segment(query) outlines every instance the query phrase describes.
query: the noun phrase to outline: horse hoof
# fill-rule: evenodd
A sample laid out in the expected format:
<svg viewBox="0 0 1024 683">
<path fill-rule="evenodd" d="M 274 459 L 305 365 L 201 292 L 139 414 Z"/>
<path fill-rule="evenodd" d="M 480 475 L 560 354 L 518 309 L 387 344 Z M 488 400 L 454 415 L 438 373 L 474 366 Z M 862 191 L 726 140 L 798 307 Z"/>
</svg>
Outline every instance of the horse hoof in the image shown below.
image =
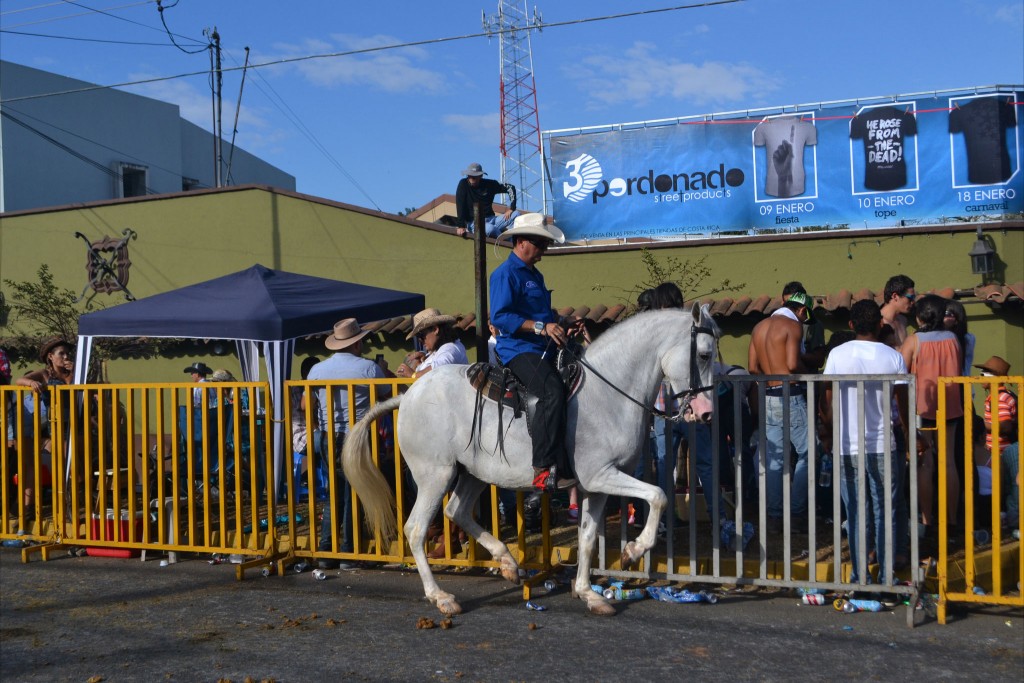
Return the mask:
<svg viewBox="0 0 1024 683">
<path fill-rule="evenodd" d="M 443 615 L 449 617 L 461 614 L 462 610 L 461 606 L 455 601 L 453 596 L 449 596 L 445 598 L 438 599 L 436 603 L 438 609 Z"/>
<path fill-rule="evenodd" d="M 616 609 L 608 601 L 603 601 L 601 602 L 596 602 L 588 605 L 588 609 L 590 613 L 599 616 L 616 616 Z"/>
<path fill-rule="evenodd" d="M 510 566 L 506 566 L 504 562 L 502 562 L 502 578 L 503 578 L 514 586 L 518 586 L 521 582 L 519 578 L 519 568 L 513 564 Z"/>
<path fill-rule="evenodd" d="M 578 593 L 574 585 L 571 590 L 572 597 L 582 600 L 586 603 L 587 610 L 591 613 L 598 616 L 615 616 L 616 610 L 607 599 L 592 590 L 587 590 L 582 593 Z"/>
</svg>

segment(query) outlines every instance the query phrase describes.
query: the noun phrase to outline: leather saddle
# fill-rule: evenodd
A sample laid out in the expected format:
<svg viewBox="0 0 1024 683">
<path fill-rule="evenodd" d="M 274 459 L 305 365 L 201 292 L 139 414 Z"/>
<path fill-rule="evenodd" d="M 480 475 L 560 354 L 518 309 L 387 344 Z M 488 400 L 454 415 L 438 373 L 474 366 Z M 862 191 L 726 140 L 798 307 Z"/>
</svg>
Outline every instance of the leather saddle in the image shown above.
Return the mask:
<svg viewBox="0 0 1024 683">
<path fill-rule="evenodd" d="M 514 410 L 514 417 L 518 418 L 523 410 L 531 403 L 529 395 L 525 387 L 507 367 L 484 362 L 477 362 L 468 367 L 466 375 L 471 385 L 482 397 L 494 402 L 500 402 Z M 565 386 L 567 401 L 581 388 L 583 378 L 582 367 L 577 361 L 570 361 L 560 352 L 556 359 L 558 370 Z"/>
<path fill-rule="evenodd" d="M 467 378 L 476 392 L 476 399 L 470 440 L 471 444 L 478 435 L 482 408 L 485 401 L 491 401 L 498 404 L 498 432 L 497 436 L 500 452 L 504 458 L 503 432 L 501 425 L 503 421 L 502 413 L 504 408 L 510 408 L 513 413 L 512 419 L 516 419 L 527 413 L 527 430 L 532 435 L 532 424 L 537 401 L 536 397 L 529 394 L 524 386 L 507 367 L 483 362 L 478 362 L 469 366 L 466 371 Z M 568 355 L 560 351 L 556 359 L 556 366 L 566 386 L 567 401 L 581 388 L 583 378 L 582 367 L 577 361 L 568 362 Z"/>
</svg>

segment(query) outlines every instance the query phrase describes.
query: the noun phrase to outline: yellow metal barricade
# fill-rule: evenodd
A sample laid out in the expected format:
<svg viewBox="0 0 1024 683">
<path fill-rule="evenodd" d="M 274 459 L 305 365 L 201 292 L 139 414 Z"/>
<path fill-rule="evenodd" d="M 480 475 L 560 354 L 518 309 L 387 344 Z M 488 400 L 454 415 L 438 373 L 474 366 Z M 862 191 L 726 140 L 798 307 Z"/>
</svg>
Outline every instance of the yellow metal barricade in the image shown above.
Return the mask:
<svg viewBox="0 0 1024 683">
<path fill-rule="evenodd" d="M 4 440 L 3 458 L 0 464 L 0 503 L 2 514 L 0 521 L 0 539 L 16 546 L 26 542 L 41 542 L 49 538 L 55 528 L 55 513 L 58 488 L 54 485 L 59 473 L 51 458 L 49 406 L 53 405 L 53 389 L 48 387 L 37 393 L 26 387 L 2 386 L 0 390 L 0 432 Z"/>
<path fill-rule="evenodd" d="M 307 437 L 304 449 L 286 467 L 288 533 L 282 544 L 289 547 L 294 558 L 279 563 L 278 571 L 283 572 L 286 562 L 326 559 L 393 564 L 413 564 L 414 560 L 408 548 L 403 527 L 408 508 L 416 500 L 402 458 L 395 429 L 398 411 L 377 422 L 373 430 L 372 457 L 392 486 L 396 501 L 398 526 L 396 539 L 385 548 L 380 537 L 366 528 L 357 496 L 352 492 L 349 511 L 352 550 L 342 550 L 340 543 L 344 536 L 342 514 L 330 516 L 328 548 L 321 550 L 325 509 L 342 510 L 344 495 L 340 458 L 343 437 L 329 438 L 335 433 L 334 414 L 337 400 L 347 401 L 348 427 L 355 423 L 357 393 L 367 396 L 371 406 L 407 389 L 412 380 L 395 378 L 376 380 L 310 380 L 285 382 L 285 414 L 290 416 L 287 443 L 291 444 L 296 429 L 305 428 Z M 522 514 L 522 493 L 517 496 L 517 515 L 503 531 L 498 508 L 498 490 L 492 486 L 482 496 L 489 504 L 489 517 L 480 521 L 492 534 L 508 543 L 520 566 L 529 572 L 550 570 L 553 550 L 549 532 L 550 518 L 547 505 L 542 506 L 542 529 L 539 539 L 529 542 Z M 463 568 L 498 568 L 488 552 L 469 539 L 466 549 L 446 544 L 443 557 L 430 560 L 431 564 Z M 451 522 L 442 515 L 442 538 L 452 539 Z M 318 469 L 325 472 L 327 487 L 318 487 Z M 295 465 L 305 461 L 305 476 L 296 476 Z M 316 414 L 318 403 L 325 417 L 320 425 Z M 322 439 L 313 437 L 318 429 L 325 435 Z M 317 454 L 318 441 L 322 441 L 321 452 Z"/>
<path fill-rule="evenodd" d="M 395 433 L 397 411 L 375 424 L 372 455 L 392 485 L 397 501 L 398 537 L 385 547 L 380 536 L 366 528 L 356 494 L 349 499 L 350 534 L 345 534 L 345 489 L 340 457 L 343 438 L 308 439 L 303 455 L 309 465 L 302 479 L 295 477 L 292 420 L 286 419 L 283 463 L 276 473 L 272 459 L 269 385 L 254 382 L 67 385 L 46 389 L 46 410 L 38 410 L 44 398 L 23 387 L 3 387 L 0 426 L 10 441 L 0 468 L 3 511 L 0 538 L 28 542 L 23 559 L 37 552 L 45 560 L 56 551 L 85 549 L 91 554 L 126 557 L 165 552 L 172 563 L 179 552 L 232 555 L 240 579 L 245 569 L 276 564 L 278 571 L 302 558 L 412 564 L 402 526 L 414 497 Z M 333 435 L 335 400 L 346 400 L 349 426 L 354 423 L 358 391 L 369 394 L 370 406 L 409 387 L 408 379 L 359 381 L 289 381 L 283 398 L 286 416 L 299 410 L 301 423 L 312 436 L 318 430 L 316 394 L 323 393 L 324 434 Z M 484 493 L 490 515 L 481 524 L 509 544 L 523 568 L 532 574 L 552 568 L 551 515 L 543 504 L 541 535 L 527 534 L 521 494 L 517 496 L 517 515 L 502 527 L 496 488 Z M 433 564 L 457 567 L 498 567 L 488 553 L 471 540 L 466 547 L 450 544 Z M 452 539 L 451 522 L 443 517 L 443 538 Z M 323 524 L 323 513 L 330 510 L 342 511 Z M 352 550 L 341 547 L 344 538 L 351 538 Z"/>
<path fill-rule="evenodd" d="M 58 548 L 85 548 L 91 554 L 131 557 L 150 551 L 176 552 L 233 554 L 235 561 L 261 563 L 277 551 L 273 522 L 275 510 L 270 423 L 263 416 L 270 413 L 268 384 L 252 382 L 212 382 L 199 384 L 111 384 L 51 386 L 47 421 L 26 420 L 24 409 L 5 419 L 4 428 L 23 436 L 14 441 L 14 455 L 5 459 L 3 494 L 5 511 L 23 494 L 20 482 L 16 491 L 9 485 L 8 460 L 20 461 L 15 467 L 34 467 L 37 479 L 49 455 L 53 486 L 52 503 L 35 502 L 35 521 L 5 515 L 2 530 L 4 539 L 29 525 L 28 539 L 42 543 L 26 549 L 22 556 L 39 551 L 45 559 Z M 15 390 L 12 397 L 24 406 L 26 391 Z M 48 433 L 51 446 L 48 452 L 39 445 Z"/>
<path fill-rule="evenodd" d="M 1021 586 L 1024 582 L 1024 549 L 1019 538 L 1024 532 L 1024 518 L 1019 514 L 1024 505 L 1024 487 L 1020 487 L 1019 444 L 1024 434 L 1024 427 L 1018 418 L 1012 447 L 986 449 L 984 435 L 975 432 L 972 415 L 984 413 L 985 401 L 991 399 L 990 435 L 993 446 L 999 443 L 1000 419 L 998 406 L 1000 389 L 1004 387 L 1019 397 L 1024 381 L 1022 376 L 1011 377 L 939 378 L 938 435 L 938 467 L 939 543 L 937 568 L 939 597 L 937 615 L 940 623 L 945 623 L 948 602 L 957 602 L 1024 607 Z M 948 439 L 945 387 L 951 384 L 962 385 L 965 417 L 963 433 L 955 436 L 963 441 L 965 457 L 964 480 L 960 489 L 964 494 L 964 557 L 950 558 L 950 525 L 957 523 L 948 517 L 946 450 Z M 976 477 L 975 454 L 991 458 L 991 532 L 977 524 L 980 510 L 976 509 L 974 495 Z M 1016 520 L 1004 518 L 1003 513 L 1011 510 L 1016 499 Z M 990 535 L 991 542 L 986 542 L 985 535 Z M 975 397 L 975 386 L 980 390 Z"/>
</svg>

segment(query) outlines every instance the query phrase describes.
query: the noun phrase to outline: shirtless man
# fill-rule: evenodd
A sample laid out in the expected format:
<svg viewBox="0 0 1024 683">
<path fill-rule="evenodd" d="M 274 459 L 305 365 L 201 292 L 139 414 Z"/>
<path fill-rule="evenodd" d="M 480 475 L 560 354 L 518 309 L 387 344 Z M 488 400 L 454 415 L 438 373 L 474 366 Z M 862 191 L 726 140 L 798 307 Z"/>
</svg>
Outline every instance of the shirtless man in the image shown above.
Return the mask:
<svg viewBox="0 0 1024 683">
<path fill-rule="evenodd" d="M 899 350 L 907 336 L 907 319 L 916 298 L 915 285 L 914 281 L 905 275 L 895 275 L 887 281 L 884 290 L 884 302 L 881 308 L 882 320 L 883 324 L 888 324 L 895 332 L 895 343 L 893 347 Z"/>
<path fill-rule="evenodd" d="M 797 455 L 796 467 L 792 474 L 790 493 L 792 515 L 805 515 L 807 510 L 807 410 L 804 383 L 789 382 L 789 424 L 785 424 L 783 417 L 785 408 L 783 382 L 773 380 L 767 383 L 764 410 L 764 425 L 767 448 L 766 499 L 769 533 L 779 533 L 783 527 L 783 482 L 785 453 L 791 443 Z M 810 299 L 804 292 L 796 292 L 771 316 L 755 326 L 748 351 L 748 369 L 751 374 L 772 375 L 802 374 L 808 371 L 801 358 L 803 331 L 803 324 L 811 322 Z M 757 404 L 756 383 L 752 386 L 751 405 Z"/>
</svg>

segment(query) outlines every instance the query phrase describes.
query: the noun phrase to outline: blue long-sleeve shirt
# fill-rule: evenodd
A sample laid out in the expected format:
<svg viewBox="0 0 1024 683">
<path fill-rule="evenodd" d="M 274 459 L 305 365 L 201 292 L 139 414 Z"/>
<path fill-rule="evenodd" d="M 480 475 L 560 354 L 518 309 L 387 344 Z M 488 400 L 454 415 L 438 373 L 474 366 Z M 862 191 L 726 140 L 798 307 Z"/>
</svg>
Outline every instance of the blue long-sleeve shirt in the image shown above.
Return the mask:
<svg viewBox="0 0 1024 683">
<path fill-rule="evenodd" d="M 503 264 L 496 268 L 490 277 L 490 313 L 491 321 L 498 331 L 496 350 L 502 362 L 507 363 L 516 356 L 526 352 L 543 354 L 551 340 L 547 337 L 519 330 L 524 321 L 558 322 L 558 316 L 551 306 L 551 292 L 546 288 L 543 276 L 537 269 L 527 264 L 512 252 Z"/>
</svg>

